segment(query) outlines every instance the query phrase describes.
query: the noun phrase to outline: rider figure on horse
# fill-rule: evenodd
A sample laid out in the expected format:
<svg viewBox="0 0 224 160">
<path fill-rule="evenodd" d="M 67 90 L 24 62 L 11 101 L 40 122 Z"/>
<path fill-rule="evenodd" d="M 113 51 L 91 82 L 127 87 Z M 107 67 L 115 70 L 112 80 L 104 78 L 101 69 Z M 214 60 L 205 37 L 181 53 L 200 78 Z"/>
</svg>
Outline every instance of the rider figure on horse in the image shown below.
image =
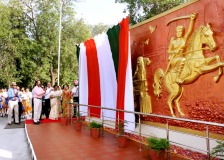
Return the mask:
<svg viewBox="0 0 224 160">
<path fill-rule="evenodd" d="M 183 81 L 180 77 L 182 71 L 186 60 L 184 54 L 184 50 L 186 46 L 186 43 L 191 33 L 192 33 L 196 15 L 195 13 L 192 13 L 190 17 L 191 20 L 190 21 L 189 27 L 187 32 L 184 36 L 184 27 L 182 26 L 181 25 L 176 27 L 176 39 L 173 37 L 171 38 L 170 43 L 168 50 L 169 56 L 168 58 L 169 62 L 166 73 L 169 71 L 175 72 L 175 79 L 174 81 L 180 84 L 184 82 Z"/>
</svg>

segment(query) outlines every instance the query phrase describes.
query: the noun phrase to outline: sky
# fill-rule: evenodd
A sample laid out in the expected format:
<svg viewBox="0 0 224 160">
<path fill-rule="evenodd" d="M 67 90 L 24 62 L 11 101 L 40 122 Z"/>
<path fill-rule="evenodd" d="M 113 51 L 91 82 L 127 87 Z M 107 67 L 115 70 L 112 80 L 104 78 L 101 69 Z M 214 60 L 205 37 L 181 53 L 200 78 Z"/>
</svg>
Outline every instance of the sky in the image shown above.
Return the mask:
<svg viewBox="0 0 224 160">
<path fill-rule="evenodd" d="M 121 21 L 121 20 L 127 16 L 127 14 L 123 13 L 124 8 L 125 10 L 125 4 L 115 3 L 115 0 L 80 0 L 77 4 L 76 2 L 76 7 L 75 9 L 78 16 L 78 18 L 83 18 L 88 24 L 95 25 L 99 23 L 102 23 L 108 25 L 115 25 Z"/>
</svg>

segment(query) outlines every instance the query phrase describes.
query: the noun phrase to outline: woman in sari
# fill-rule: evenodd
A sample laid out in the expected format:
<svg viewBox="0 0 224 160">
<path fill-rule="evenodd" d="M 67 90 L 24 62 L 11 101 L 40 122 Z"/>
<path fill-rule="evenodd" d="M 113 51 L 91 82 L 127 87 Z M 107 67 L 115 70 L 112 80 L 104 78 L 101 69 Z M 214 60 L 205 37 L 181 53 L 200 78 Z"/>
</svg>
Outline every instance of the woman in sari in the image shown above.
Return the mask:
<svg viewBox="0 0 224 160">
<path fill-rule="evenodd" d="M 27 96 L 26 103 L 27 105 L 28 115 L 31 115 L 32 113 L 32 94 L 29 90 L 28 87 L 25 92 L 26 96 Z"/>
<path fill-rule="evenodd" d="M 69 91 L 69 87 L 66 83 L 63 87 L 62 96 L 62 108 L 63 112 L 62 110 L 63 113 L 62 113 L 64 117 L 71 117 L 72 112 L 69 112 L 70 108 L 71 110 L 71 105 L 69 104 L 71 99 L 72 93 L 70 89 Z"/>
<path fill-rule="evenodd" d="M 61 105 L 60 101 L 61 93 L 61 88 L 59 86 L 55 85 L 54 86 L 54 91 L 53 89 L 50 93 L 50 102 L 51 108 L 50 112 L 49 119 L 53 120 L 57 120 L 59 116 L 59 106 Z"/>
<path fill-rule="evenodd" d="M 29 114 L 32 110 L 32 108 L 29 102 L 29 99 L 26 92 L 24 88 L 22 88 L 21 91 L 21 96 L 20 94 L 22 101 L 22 105 L 24 110 L 22 111 L 24 111 L 22 117 L 23 118 L 28 118 Z"/>
<path fill-rule="evenodd" d="M 8 104 L 8 96 L 7 89 L 2 89 L 2 99 L 3 97 L 2 101 L 3 109 L 4 107 L 3 111 L 4 115 L 3 113 L 3 117 L 7 114 Z"/>
<path fill-rule="evenodd" d="M 3 102 L 3 98 L 2 93 L 3 93 L 1 89 L 0 90 L 0 116 L 3 117 L 5 116 L 4 113 L 5 115 L 4 111 L 4 107 L 2 103 Z"/>
</svg>

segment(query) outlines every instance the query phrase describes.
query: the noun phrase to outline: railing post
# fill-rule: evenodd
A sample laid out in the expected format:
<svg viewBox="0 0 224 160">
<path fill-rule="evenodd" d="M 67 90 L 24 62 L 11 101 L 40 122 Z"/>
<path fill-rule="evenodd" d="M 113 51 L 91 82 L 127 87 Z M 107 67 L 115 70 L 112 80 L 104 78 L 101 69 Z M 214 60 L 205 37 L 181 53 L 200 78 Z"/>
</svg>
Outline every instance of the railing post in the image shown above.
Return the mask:
<svg viewBox="0 0 224 160">
<path fill-rule="evenodd" d="M 104 119 L 103 108 L 102 110 L 102 115 L 101 113 L 102 119 L 102 136 L 104 136 Z"/>
<path fill-rule="evenodd" d="M 77 103 L 76 106 L 76 110 L 79 114 L 80 112 L 79 107 L 79 103 Z"/>
<path fill-rule="evenodd" d="M 120 118 L 119 114 L 120 112 L 118 110 L 118 119 L 117 124 L 115 121 L 115 129 L 118 129 L 118 126 L 120 122 Z"/>
<path fill-rule="evenodd" d="M 88 112 L 89 122 L 90 124 L 90 109 L 88 105 Z"/>
<path fill-rule="evenodd" d="M 70 103 L 66 104 L 68 105 L 67 108 L 68 112 L 67 113 L 68 120 L 68 124 L 71 124 L 72 119 L 70 111 L 71 113 L 72 111 L 71 112 L 72 107 L 71 107 L 73 103 L 72 99 L 71 98 Z"/>
<path fill-rule="evenodd" d="M 166 136 L 168 137 L 166 137 L 169 142 L 169 127 L 168 120 L 167 118 L 166 127 Z M 167 157 L 168 160 L 170 160 L 170 148 L 168 148 Z"/>
<path fill-rule="evenodd" d="M 141 152 L 142 148 L 142 143 L 141 130 L 141 121 L 140 114 L 138 114 L 139 116 L 139 143 L 140 141 L 139 149 Z"/>
<path fill-rule="evenodd" d="M 207 150 L 207 154 L 208 160 L 210 160 L 210 147 L 209 134 L 209 129 L 207 124 L 206 126 L 206 142 Z"/>
</svg>

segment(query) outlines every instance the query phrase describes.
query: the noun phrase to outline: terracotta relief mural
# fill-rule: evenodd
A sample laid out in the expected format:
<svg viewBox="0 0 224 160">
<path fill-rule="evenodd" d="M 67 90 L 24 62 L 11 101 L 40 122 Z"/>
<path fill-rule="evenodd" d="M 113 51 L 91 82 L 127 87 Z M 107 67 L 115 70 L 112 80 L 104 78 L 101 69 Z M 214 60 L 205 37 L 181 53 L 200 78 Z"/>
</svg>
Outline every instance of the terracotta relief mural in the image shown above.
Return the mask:
<svg viewBox="0 0 224 160">
<path fill-rule="evenodd" d="M 150 65 L 145 66 L 146 83 L 148 87 L 144 90 L 145 94 L 151 99 L 145 110 L 149 113 L 199 120 L 224 123 L 224 92 L 223 94 L 224 84 L 223 70 L 224 62 L 224 5 L 223 0 L 194 0 L 196 1 L 187 3 L 163 14 L 131 27 L 130 31 L 131 39 L 131 47 L 133 71 L 139 68 L 140 59 L 148 59 Z M 173 122 L 174 125 L 188 128 L 201 130 L 203 127 L 190 124 L 184 124 Z M 162 122 L 163 120 L 154 118 L 142 117 L 144 121 Z M 224 133 L 224 130 L 216 127 L 212 130 L 217 133 Z M 136 77 L 136 71 L 132 76 Z M 138 100 L 139 105 L 141 105 Z"/>
</svg>

